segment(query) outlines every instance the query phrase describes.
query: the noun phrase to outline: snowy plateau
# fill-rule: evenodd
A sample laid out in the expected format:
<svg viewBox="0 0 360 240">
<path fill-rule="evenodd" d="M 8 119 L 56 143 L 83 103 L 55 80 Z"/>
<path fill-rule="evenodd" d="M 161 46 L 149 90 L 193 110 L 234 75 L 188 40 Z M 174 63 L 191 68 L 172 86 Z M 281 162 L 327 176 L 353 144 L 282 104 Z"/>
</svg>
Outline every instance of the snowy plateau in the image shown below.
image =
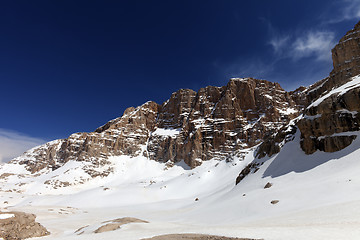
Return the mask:
<svg viewBox="0 0 360 240">
<path fill-rule="evenodd" d="M 173 94 L 169 100 L 160 105 L 150 101 L 137 108 L 128 108 L 122 117 L 112 120 L 90 133 L 74 133 L 67 139 L 56 140 L 34 148 L 0 167 L 0 235 L 5 240 L 26 238 L 60 240 L 84 239 L 131 240 L 147 239 L 163 235 L 168 235 L 159 239 L 216 239 L 313 240 L 334 239 L 360 240 L 360 34 L 360 22 L 344 36 L 333 50 L 334 69 L 328 77 L 310 86 L 287 92 L 276 83 L 248 78 L 232 78 L 226 86 L 201 88 L 198 92 L 187 89 L 182 89 Z M 172 237 L 167 234 L 206 234 L 215 236 L 199 238 Z"/>
</svg>

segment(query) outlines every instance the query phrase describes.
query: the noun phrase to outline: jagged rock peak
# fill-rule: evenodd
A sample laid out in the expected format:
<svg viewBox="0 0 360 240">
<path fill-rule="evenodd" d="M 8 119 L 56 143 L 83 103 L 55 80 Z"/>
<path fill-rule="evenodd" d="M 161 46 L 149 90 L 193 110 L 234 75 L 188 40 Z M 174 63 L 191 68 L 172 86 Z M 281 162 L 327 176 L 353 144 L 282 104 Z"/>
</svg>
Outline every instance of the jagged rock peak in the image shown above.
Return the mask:
<svg viewBox="0 0 360 240">
<path fill-rule="evenodd" d="M 360 101 L 359 97 L 360 87 L 360 22 L 355 25 L 354 29 L 350 30 L 346 34 L 332 50 L 332 55 L 334 68 L 328 77 L 321 80 L 306 88 L 300 88 L 290 93 L 295 102 L 299 105 L 304 106 L 303 115 L 291 128 L 285 127 L 277 134 L 266 139 L 258 150 L 258 156 L 262 157 L 266 155 L 271 155 L 280 151 L 280 145 L 288 139 L 296 131 L 295 126 L 301 131 L 301 147 L 305 153 L 311 154 L 318 150 L 328 152 L 332 152 L 340 150 L 348 146 L 355 139 L 355 135 L 351 132 L 360 130 Z"/>
<path fill-rule="evenodd" d="M 359 98 L 360 86 L 359 84 L 360 80 L 359 73 L 360 75 L 360 22 L 358 22 L 353 29 L 349 31 L 341 38 L 339 42 L 332 50 L 333 64 L 334 68 L 327 79 L 320 84 L 312 91 L 318 94 L 304 112 L 304 117 L 297 123 L 302 135 L 301 147 L 306 153 L 311 154 L 317 150 L 321 150 L 327 152 L 332 152 L 340 150 L 349 145 L 356 137 L 350 133 L 353 131 L 359 131 L 360 117 L 358 113 L 360 110 Z"/>
<path fill-rule="evenodd" d="M 106 165 L 108 156 L 125 155 L 134 156 L 143 155 L 151 159 L 164 162 L 169 161 L 175 162 L 184 161 L 191 167 L 196 167 L 204 161 L 214 158 L 223 159 L 240 149 L 248 148 L 260 143 L 265 136 L 271 134 L 298 115 L 299 108 L 288 93 L 277 83 L 249 78 L 233 78 L 223 87 L 208 86 L 196 92 L 190 89 L 181 89 L 173 93 L 170 98 L 161 105 L 150 101 L 136 108 L 132 107 L 126 109 L 121 117 L 112 120 L 90 133 L 80 133 L 72 134 L 69 138 L 56 141 L 33 149 L 12 161 L 25 165 L 33 173 L 48 169 L 52 170 L 57 168 L 69 161 L 85 161 L 89 163 L 87 172 L 92 176 L 106 175 L 111 172 L 111 166 L 105 171 L 101 166 Z"/>
<path fill-rule="evenodd" d="M 333 67 L 334 67 L 333 74 L 339 74 L 339 72 L 344 72 L 342 76 L 350 77 L 354 76 L 360 73 L 360 32 L 360 22 L 355 25 L 353 30 L 348 31 L 345 36 L 341 38 L 338 44 L 332 49 Z"/>
<path fill-rule="evenodd" d="M 309 87 L 308 92 L 312 92 L 307 95 L 308 100 L 307 101 L 308 105 L 313 101 L 332 89 L 340 86 L 350 80 L 350 78 L 360 74 L 360 22 L 358 22 L 353 29 L 347 32 L 344 37 L 342 37 L 336 46 L 332 50 L 333 69 L 328 77 Z"/>
<path fill-rule="evenodd" d="M 252 78 L 230 78 L 229 82 L 230 81 L 241 81 L 246 82 Z"/>
<path fill-rule="evenodd" d="M 115 125 L 118 123 L 123 122 L 124 118 L 134 116 L 137 114 L 139 114 L 145 111 L 152 112 L 158 112 L 160 105 L 153 101 L 149 101 L 135 108 L 133 107 L 128 107 L 124 112 L 122 116 L 109 121 L 105 125 L 101 126 L 94 131 L 95 132 L 100 133 L 110 128 L 111 127 L 115 128 L 119 125 Z"/>
</svg>

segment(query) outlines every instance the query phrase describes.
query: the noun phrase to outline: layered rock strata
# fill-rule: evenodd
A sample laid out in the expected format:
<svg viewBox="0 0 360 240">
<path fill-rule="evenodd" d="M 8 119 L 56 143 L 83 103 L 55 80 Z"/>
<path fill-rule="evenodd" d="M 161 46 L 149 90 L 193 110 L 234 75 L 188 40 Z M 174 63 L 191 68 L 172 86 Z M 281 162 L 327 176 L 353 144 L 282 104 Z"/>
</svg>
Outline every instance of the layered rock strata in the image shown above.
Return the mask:
<svg viewBox="0 0 360 240">
<path fill-rule="evenodd" d="M 336 46 L 332 49 L 332 53 L 333 69 L 328 77 L 316 83 L 309 88 L 306 94 L 308 104 L 309 104 L 316 99 L 332 89 L 340 86 L 350 80 L 350 78 L 360 74 L 360 22 L 355 25 L 354 29 L 349 31 L 341 38 Z"/>
<path fill-rule="evenodd" d="M 304 116 L 298 121 L 297 125 L 302 135 L 301 146 L 305 153 L 310 154 L 318 150 L 329 152 L 333 152 L 338 151 L 348 146 L 356 138 L 356 134 L 351 132 L 360 131 L 360 81 L 360 77 L 357 77 L 347 85 L 357 82 L 356 88 L 350 86 L 348 91 L 345 86 L 344 92 L 334 92 L 333 94 L 329 93 L 329 97 L 324 99 L 318 104 L 311 104 L 304 112 Z"/>
<path fill-rule="evenodd" d="M 169 100 L 160 105 L 150 101 L 136 108 L 128 108 L 121 117 L 112 120 L 90 133 L 76 133 L 65 139 L 54 141 L 33 149 L 12 161 L 14 163 L 25 164 L 27 169 L 33 173 L 43 170 L 55 170 L 70 160 L 77 161 L 85 161 L 91 163 L 86 170 L 91 176 L 106 176 L 112 171 L 111 167 L 104 169 L 109 156 L 127 155 L 132 156 L 144 155 L 150 159 L 163 162 L 175 162 L 183 161 L 193 168 L 210 159 L 224 159 L 238 149 L 244 149 L 259 144 L 265 136 L 273 134 L 292 119 L 298 115 L 299 107 L 293 100 L 289 93 L 283 90 L 279 84 L 250 78 L 244 79 L 235 78 L 230 80 L 226 86 L 220 87 L 209 86 L 201 89 L 197 92 L 189 89 L 182 89 L 172 94 Z"/>
<path fill-rule="evenodd" d="M 311 154 L 318 150 L 328 152 L 333 152 L 341 150 L 348 146 L 356 138 L 356 134 L 351 132 L 359 131 L 359 121 L 360 115 L 358 114 L 360 106 L 360 78 L 356 75 L 360 75 L 360 22 L 355 25 L 354 29 L 350 30 L 346 34 L 332 50 L 332 56 L 334 68 L 328 77 L 323 79 L 307 88 L 301 87 L 289 93 L 298 106 L 303 107 L 302 116 L 293 123 L 291 131 L 289 133 L 289 127 L 285 127 L 277 134 L 266 138 L 257 151 L 258 157 L 270 156 L 280 151 L 282 144 L 296 132 L 295 126 L 301 131 L 301 147 L 306 154 Z"/>
<path fill-rule="evenodd" d="M 308 98 L 312 102 L 304 111 L 304 117 L 299 120 L 297 125 L 301 132 L 302 139 L 301 146 L 305 153 L 310 154 L 318 150 L 329 152 L 333 152 L 338 151 L 348 146 L 353 141 L 356 136 L 348 132 L 359 131 L 359 119 L 360 117 L 358 113 L 360 106 L 359 96 L 360 86 L 354 77 L 360 74 L 360 22 L 355 25 L 354 29 L 347 32 L 345 36 L 341 38 L 338 44 L 332 49 L 333 69 L 328 78 L 320 82 L 311 90 L 307 92 Z M 342 85 L 344 89 L 340 89 Z"/>
</svg>

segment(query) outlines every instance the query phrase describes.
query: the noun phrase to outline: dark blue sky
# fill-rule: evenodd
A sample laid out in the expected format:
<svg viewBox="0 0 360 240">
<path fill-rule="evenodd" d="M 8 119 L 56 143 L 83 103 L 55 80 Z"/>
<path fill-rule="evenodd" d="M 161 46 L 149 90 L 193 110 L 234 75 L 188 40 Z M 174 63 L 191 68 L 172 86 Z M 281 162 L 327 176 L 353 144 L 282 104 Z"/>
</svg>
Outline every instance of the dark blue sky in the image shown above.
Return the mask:
<svg viewBox="0 0 360 240">
<path fill-rule="evenodd" d="M 207 1 L 143 1 L 133 0 L 129 1 L 1 1 L 0 6 L 0 74 L 1 87 L 0 104 L 0 129 L 11 130 L 29 136 L 46 140 L 66 137 L 73 132 L 92 131 L 112 118 L 120 116 L 127 107 L 140 105 L 150 99 L 162 104 L 175 90 L 189 88 L 196 90 L 207 85 L 224 86 L 230 77 L 256 77 L 278 82 L 287 90 L 292 90 L 301 85 L 308 85 L 327 76 L 332 67 L 330 49 L 360 18 L 360 2 L 345 0 L 332 1 L 326 0 L 309 0 Z"/>
</svg>

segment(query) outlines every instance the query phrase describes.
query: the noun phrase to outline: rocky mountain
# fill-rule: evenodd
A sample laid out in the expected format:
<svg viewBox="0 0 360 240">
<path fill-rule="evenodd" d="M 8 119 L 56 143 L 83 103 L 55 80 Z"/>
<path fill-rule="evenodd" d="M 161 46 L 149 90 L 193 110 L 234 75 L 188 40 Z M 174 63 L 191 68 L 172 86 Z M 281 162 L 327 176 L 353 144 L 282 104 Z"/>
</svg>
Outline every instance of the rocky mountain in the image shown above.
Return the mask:
<svg viewBox="0 0 360 240">
<path fill-rule="evenodd" d="M 106 159 L 110 156 L 125 155 L 134 156 L 143 155 L 153 160 L 173 163 L 183 161 L 191 167 L 196 167 L 202 162 L 213 158 L 220 159 L 225 159 L 237 150 L 251 147 L 260 143 L 265 136 L 273 134 L 292 119 L 297 116 L 300 110 L 300 106 L 296 104 L 289 93 L 283 90 L 279 84 L 250 78 L 244 79 L 232 78 L 226 86 L 220 87 L 209 86 L 201 89 L 197 92 L 189 89 L 182 89 L 172 94 L 169 100 L 160 105 L 150 101 L 136 108 L 131 107 L 125 110 L 123 116 L 112 120 L 90 133 L 76 133 L 65 139 L 53 141 L 41 146 L 34 148 L 12 161 L 26 165 L 27 169 L 34 173 L 44 170 L 55 170 L 70 160 L 91 162 L 91 167 L 85 170 L 94 177 L 101 175 L 104 176 L 111 172 L 111 168 L 96 170 L 99 166 L 106 166 Z"/>
<path fill-rule="evenodd" d="M 311 104 L 303 112 L 304 116 L 297 124 L 302 135 L 301 148 L 308 154 L 314 153 L 317 150 L 328 152 L 334 152 L 342 149 L 348 146 L 354 140 L 355 135 L 340 133 L 355 131 L 359 131 L 360 116 L 358 113 L 360 109 L 360 88 L 358 77 L 352 78 L 360 73 L 360 22 L 355 25 L 354 29 L 350 30 L 339 42 L 332 51 L 333 64 L 334 68 L 327 79 L 313 89 L 308 93 Z"/>
<path fill-rule="evenodd" d="M 304 107 L 302 115 L 293 122 L 292 127 L 286 126 L 275 135 L 268 137 L 260 146 L 258 152 L 258 156 L 272 155 L 279 152 L 281 147 L 286 139 L 298 129 L 301 134 L 301 148 L 307 154 L 311 154 L 318 150 L 328 152 L 333 152 L 341 150 L 350 145 L 356 137 L 352 132 L 359 130 L 360 116 L 358 113 L 360 109 L 360 81 L 359 75 L 360 73 L 360 22 L 355 25 L 354 29 L 350 30 L 346 34 L 332 50 L 333 69 L 328 77 L 308 87 L 301 87 L 290 93 L 296 103 Z"/>
<path fill-rule="evenodd" d="M 348 32 L 333 49 L 334 68 L 329 76 L 308 87 L 302 87 L 290 92 L 284 91 L 279 84 L 251 78 L 233 78 L 223 87 L 208 86 L 197 91 L 182 89 L 172 94 L 168 100 L 160 105 L 150 101 L 138 107 L 129 107 L 121 117 L 111 120 L 91 133 L 75 133 L 65 139 L 56 140 L 30 150 L 6 164 L 0 166 L 0 200 L 2 207 L 0 214 L 1 236 L 6 239 L 20 239 L 51 234 L 50 239 L 150 239 L 156 235 L 184 232 L 211 234 L 203 237 L 221 239 L 213 234 L 262 239 L 293 239 L 295 235 L 302 239 L 359 239 L 360 209 L 359 175 L 360 135 L 360 74 L 359 70 L 360 44 L 359 39 L 360 23 Z M 194 237 L 181 234 L 180 238 Z M 165 240 L 174 235 L 164 235 Z"/>
<path fill-rule="evenodd" d="M 333 69 L 327 78 L 325 78 L 306 88 L 305 87 L 301 87 L 293 92 L 291 92 L 299 96 L 295 99 L 301 100 L 305 105 L 309 105 L 312 102 L 332 89 L 340 86 L 344 84 L 351 79 L 351 78 L 360 74 L 360 22 L 355 25 L 354 29 L 349 31 L 342 37 L 337 45 L 332 49 L 332 53 Z"/>
<path fill-rule="evenodd" d="M 360 74 L 360 22 L 339 41 L 332 51 L 334 69 L 328 77 L 308 87 L 301 87 L 291 92 L 284 91 L 278 83 L 250 78 L 232 78 L 225 87 L 208 86 L 197 91 L 185 89 L 174 92 L 168 100 L 161 104 L 150 101 L 136 108 L 132 107 L 128 108 L 121 117 L 112 120 L 90 133 L 74 133 L 66 139 L 56 140 L 30 150 L 10 162 L 22 165 L 34 175 L 55 170 L 70 161 L 86 162 L 82 169 L 92 177 L 107 176 L 113 171 L 112 166 L 108 160 L 109 156 L 144 156 L 149 159 L 172 164 L 183 161 L 193 169 L 209 159 L 228 160 L 235 156 L 240 156 L 243 150 L 259 145 L 256 156 L 261 157 L 279 152 L 284 142 L 291 140 L 291 136 L 298 130 L 301 134 L 301 147 L 305 153 L 310 154 L 318 150 L 329 152 L 341 150 L 350 144 L 356 136 L 346 133 L 359 130 L 360 87 L 359 79 L 356 75 Z"/>
</svg>

